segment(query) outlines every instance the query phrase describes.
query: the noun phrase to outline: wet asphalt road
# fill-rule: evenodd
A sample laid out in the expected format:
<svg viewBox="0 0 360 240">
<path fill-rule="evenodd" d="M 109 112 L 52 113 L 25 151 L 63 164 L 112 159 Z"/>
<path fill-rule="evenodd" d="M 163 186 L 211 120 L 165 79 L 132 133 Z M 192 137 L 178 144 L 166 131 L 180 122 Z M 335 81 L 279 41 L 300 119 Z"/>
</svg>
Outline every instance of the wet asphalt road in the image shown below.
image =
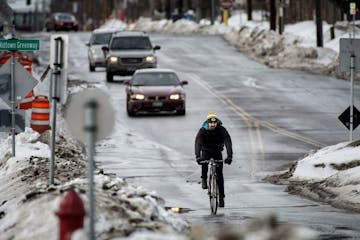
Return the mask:
<svg viewBox="0 0 360 240">
<path fill-rule="evenodd" d="M 89 39 L 89 33 L 71 34 L 69 73 L 70 81 L 83 80 L 100 85 L 109 92 L 116 112 L 117 119 L 114 133 L 98 145 L 97 152 L 97 162 L 108 172 L 114 173 L 130 182 L 155 191 L 164 198 L 167 206 L 177 206 L 190 210 L 181 215 L 187 220 L 193 223 L 198 222 L 220 226 L 227 223 L 240 223 L 249 218 L 266 213 L 273 213 L 283 222 L 297 223 L 317 231 L 322 239 L 335 239 L 360 238 L 360 228 L 357 223 L 360 219 L 360 215 L 333 208 L 327 205 L 284 193 L 284 186 L 275 186 L 262 181 L 263 177 L 275 171 L 283 169 L 312 150 L 347 140 L 348 132 L 336 117 L 348 106 L 349 84 L 342 80 L 302 72 L 268 68 L 249 59 L 227 43 L 219 36 L 187 36 L 151 35 L 153 42 L 163 47 L 158 53 L 159 67 L 175 69 L 182 80 L 189 80 L 189 85 L 185 86 L 187 93 L 187 116 L 157 115 L 131 117 L 126 116 L 124 86 L 121 82 L 122 78 L 117 78 L 115 83 L 106 83 L 104 69 L 99 69 L 94 73 L 89 72 L 87 63 L 85 42 Z M 195 135 L 205 117 L 209 111 L 215 110 L 232 136 L 234 149 L 234 163 L 224 169 L 226 189 L 226 208 L 220 210 L 218 216 L 210 216 L 206 193 L 199 188 L 200 170 L 194 161 L 193 147 Z M 359 133 L 355 131 L 354 138 L 359 138 Z"/>
</svg>

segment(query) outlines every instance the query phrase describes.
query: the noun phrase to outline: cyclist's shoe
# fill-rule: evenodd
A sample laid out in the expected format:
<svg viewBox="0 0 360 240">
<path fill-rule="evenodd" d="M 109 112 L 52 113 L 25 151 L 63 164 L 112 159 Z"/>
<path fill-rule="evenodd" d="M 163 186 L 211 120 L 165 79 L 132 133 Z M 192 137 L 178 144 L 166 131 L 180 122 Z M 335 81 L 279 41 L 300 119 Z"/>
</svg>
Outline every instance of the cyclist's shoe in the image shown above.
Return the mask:
<svg viewBox="0 0 360 240">
<path fill-rule="evenodd" d="M 219 198 L 219 207 L 223 208 L 225 204 L 224 203 L 224 198 Z"/>
<path fill-rule="evenodd" d="M 207 189 L 208 188 L 207 184 L 207 180 L 203 178 L 202 179 L 202 189 Z"/>
</svg>

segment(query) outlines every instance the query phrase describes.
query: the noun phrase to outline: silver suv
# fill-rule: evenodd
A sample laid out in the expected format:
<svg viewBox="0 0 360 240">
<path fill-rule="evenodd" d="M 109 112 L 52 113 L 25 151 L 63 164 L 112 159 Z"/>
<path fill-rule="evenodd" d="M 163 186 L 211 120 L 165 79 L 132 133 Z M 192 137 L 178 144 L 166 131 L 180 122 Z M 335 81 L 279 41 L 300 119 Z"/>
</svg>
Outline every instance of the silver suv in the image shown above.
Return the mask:
<svg viewBox="0 0 360 240">
<path fill-rule="evenodd" d="M 106 65 L 106 61 L 104 53 L 101 47 L 108 46 L 109 43 L 114 32 L 122 31 L 118 29 L 95 29 L 92 33 L 89 42 L 85 44 L 88 46 L 88 55 L 89 69 L 91 72 L 95 71 L 96 66 L 97 67 L 105 67 Z"/>
<path fill-rule="evenodd" d="M 157 59 L 155 53 L 155 51 L 160 49 L 160 46 L 155 46 L 153 47 L 148 35 L 143 32 L 124 31 L 113 34 L 108 47 L 103 47 L 103 49 L 106 53 L 106 80 L 112 83 L 114 75 L 132 75 L 137 69 L 152 68 L 157 68 Z"/>
</svg>

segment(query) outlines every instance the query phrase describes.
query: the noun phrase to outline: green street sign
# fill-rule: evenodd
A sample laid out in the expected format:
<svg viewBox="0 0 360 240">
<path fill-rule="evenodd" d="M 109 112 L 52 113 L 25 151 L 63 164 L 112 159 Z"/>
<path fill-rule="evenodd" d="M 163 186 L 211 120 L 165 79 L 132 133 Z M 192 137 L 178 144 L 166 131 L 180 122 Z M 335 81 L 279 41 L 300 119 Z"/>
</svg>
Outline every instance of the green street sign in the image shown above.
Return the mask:
<svg viewBox="0 0 360 240">
<path fill-rule="evenodd" d="M 26 51 L 30 51 L 39 50 L 40 48 L 40 40 L 34 40 L 24 39 L 26 40 L 11 39 L 7 40 L 1 39 L 0 42 L 0 50 L 9 50 Z"/>
<path fill-rule="evenodd" d="M 356 3 L 352 2 L 351 4 L 350 2 L 350 13 L 351 15 L 355 15 L 356 13 Z"/>
</svg>

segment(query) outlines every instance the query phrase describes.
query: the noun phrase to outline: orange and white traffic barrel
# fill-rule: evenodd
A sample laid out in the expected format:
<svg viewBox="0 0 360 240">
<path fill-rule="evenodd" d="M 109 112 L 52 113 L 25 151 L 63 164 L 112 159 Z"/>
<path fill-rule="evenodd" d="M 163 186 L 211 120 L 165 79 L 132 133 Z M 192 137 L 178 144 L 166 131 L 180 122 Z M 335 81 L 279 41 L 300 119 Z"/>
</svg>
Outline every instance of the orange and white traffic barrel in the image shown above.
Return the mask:
<svg viewBox="0 0 360 240">
<path fill-rule="evenodd" d="M 18 105 L 18 108 L 21 109 L 26 110 L 32 108 L 32 103 L 34 99 L 34 92 L 35 91 L 31 90 Z"/>
<path fill-rule="evenodd" d="M 36 95 L 32 103 L 32 109 L 30 125 L 32 129 L 40 133 L 50 129 L 50 103 L 47 96 L 41 95 L 37 96 Z"/>
<path fill-rule="evenodd" d="M 4 64 L 10 59 L 11 55 L 11 51 L 6 51 L 0 58 L 0 66 Z M 15 59 L 17 59 L 17 61 L 20 57 L 20 53 L 17 51 L 15 51 L 14 54 Z"/>
</svg>

